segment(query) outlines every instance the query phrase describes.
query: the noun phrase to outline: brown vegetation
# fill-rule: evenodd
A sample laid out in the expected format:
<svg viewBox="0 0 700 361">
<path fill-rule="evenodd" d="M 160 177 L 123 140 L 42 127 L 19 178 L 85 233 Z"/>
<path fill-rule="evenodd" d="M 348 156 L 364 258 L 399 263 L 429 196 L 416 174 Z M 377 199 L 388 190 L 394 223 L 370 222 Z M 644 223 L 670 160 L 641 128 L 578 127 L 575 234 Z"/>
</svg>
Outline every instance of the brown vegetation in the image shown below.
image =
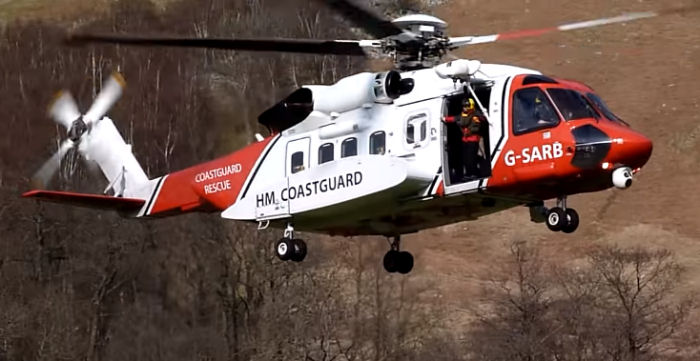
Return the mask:
<svg viewBox="0 0 700 361">
<path fill-rule="evenodd" d="M 681 359 L 695 359 L 697 355 L 688 355 L 688 351 L 697 346 L 693 341 L 683 339 L 681 330 L 694 304 L 691 297 L 674 294 L 680 281 L 682 269 L 667 250 L 622 249 L 607 246 L 591 252 L 583 262 L 565 268 L 543 261 L 536 249 L 520 242 L 511 244 L 511 259 L 502 267 L 499 277 L 494 279 L 486 289 L 488 302 L 476 311 L 479 320 L 467 337 L 474 360 L 606 360 L 616 361 L 666 360 L 677 356 Z"/>
</svg>

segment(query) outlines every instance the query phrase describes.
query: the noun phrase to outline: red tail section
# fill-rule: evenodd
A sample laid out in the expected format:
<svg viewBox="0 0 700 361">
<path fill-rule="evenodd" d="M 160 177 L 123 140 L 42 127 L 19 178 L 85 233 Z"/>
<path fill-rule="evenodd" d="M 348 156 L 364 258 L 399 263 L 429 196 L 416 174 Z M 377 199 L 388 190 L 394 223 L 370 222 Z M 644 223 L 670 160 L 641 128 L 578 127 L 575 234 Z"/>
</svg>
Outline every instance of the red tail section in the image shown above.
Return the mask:
<svg viewBox="0 0 700 361">
<path fill-rule="evenodd" d="M 245 184 L 251 182 L 254 175 L 269 150 L 274 144 L 278 136 L 274 136 L 250 145 L 227 156 L 167 175 L 157 180 L 157 184 L 149 200 L 144 215 L 150 215 L 159 216 L 196 210 L 201 211 L 224 210 L 234 203 Z"/>
</svg>

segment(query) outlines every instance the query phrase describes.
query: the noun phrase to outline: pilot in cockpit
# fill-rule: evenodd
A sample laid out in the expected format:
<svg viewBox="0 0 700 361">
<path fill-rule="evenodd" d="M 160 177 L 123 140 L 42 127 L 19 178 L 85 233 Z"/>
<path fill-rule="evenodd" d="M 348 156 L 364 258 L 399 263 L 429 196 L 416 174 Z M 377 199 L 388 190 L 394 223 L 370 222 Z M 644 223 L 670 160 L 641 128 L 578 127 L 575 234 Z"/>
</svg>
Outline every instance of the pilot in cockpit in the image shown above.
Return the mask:
<svg viewBox="0 0 700 361">
<path fill-rule="evenodd" d="M 534 115 L 538 125 L 552 125 L 556 123 L 556 119 L 557 117 L 552 108 L 548 106 L 542 98 L 541 100 L 541 95 L 539 93 L 534 100 Z"/>
<path fill-rule="evenodd" d="M 514 133 L 519 134 L 558 124 L 558 115 L 544 93 L 539 88 L 526 88 L 516 92 L 514 98 L 513 112 L 514 122 Z"/>
</svg>

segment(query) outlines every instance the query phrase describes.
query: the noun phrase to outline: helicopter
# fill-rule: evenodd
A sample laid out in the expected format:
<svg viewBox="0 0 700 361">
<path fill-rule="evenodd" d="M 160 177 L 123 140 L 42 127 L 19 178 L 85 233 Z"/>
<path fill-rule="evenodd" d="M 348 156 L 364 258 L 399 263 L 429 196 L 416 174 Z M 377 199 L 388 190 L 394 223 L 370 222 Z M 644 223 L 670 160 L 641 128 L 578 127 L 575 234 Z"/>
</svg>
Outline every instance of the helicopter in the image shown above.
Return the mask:
<svg viewBox="0 0 700 361">
<path fill-rule="evenodd" d="M 105 115 L 122 94 L 125 82 L 116 72 L 105 83 L 88 111 L 82 114 L 68 91 L 61 92 L 50 107 L 50 116 L 67 130 L 68 137 L 33 177 L 45 185 L 55 173 L 63 156 L 75 146 L 85 158 L 96 161 L 109 184 L 101 195 L 37 189 L 22 194 L 27 198 L 116 211 L 125 217 L 156 218 L 191 212 L 220 212 L 221 218 L 258 223 L 258 229 L 281 228 L 283 236 L 275 244 L 276 255 L 283 261 L 303 262 L 307 254 L 307 245 L 295 232 L 308 232 L 342 236 L 375 235 L 387 237 L 391 244 L 382 261 L 387 272 L 409 273 L 415 264 L 411 253 L 401 249 L 401 236 L 448 224 L 472 220 L 521 205 L 528 208 L 531 222 L 544 223 L 551 231 L 572 233 L 579 227 L 579 214 L 566 203 L 569 195 L 615 188 L 627 189 L 652 154 L 652 142 L 612 112 L 595 90 L 580 82 L 548 76 L 536 70 L 464 59 L 441 61 L 449 51 L 465 46 L 631 21 L 698 9 L 682 9 L 633 13 L 540 29 L 481 36 L 447 37 L 445 22 L 427 14 L 408 15 L 389 21 L 349 0 L 328 0 L 324 2 L 377 39 L 371 40 L 262 39 L 146 37 L 112 34 L 72 34 L 67 41 L 74 44 L 109 43 L 139 46 L 170 46 L 364 56 L 367 49 L 393 58 L 394 70 L 353 74 L 329 85 L 304 85 L 260 114 L 257 120 L 270 131 L 266 137 L 257 133 L 255 142 L 226 156 L 149 180 L 111 119 Z M 464 157 L 463 130 L 452 120 L 461 116 L 468 105 L 481 121 L 474 157 Z M 544 203 L 555 199 L 552 208 Z"/>
</svg>

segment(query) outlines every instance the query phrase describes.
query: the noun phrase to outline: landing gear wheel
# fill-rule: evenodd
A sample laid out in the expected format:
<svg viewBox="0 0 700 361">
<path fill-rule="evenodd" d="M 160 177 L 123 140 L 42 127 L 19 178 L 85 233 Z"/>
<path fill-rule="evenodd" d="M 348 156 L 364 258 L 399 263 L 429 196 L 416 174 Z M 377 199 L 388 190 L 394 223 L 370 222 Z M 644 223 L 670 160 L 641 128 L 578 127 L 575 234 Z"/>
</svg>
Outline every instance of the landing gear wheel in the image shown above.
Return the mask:
<svg viewBox="0 0 700 361">
<path fill-rule="evenodd" d="M 567 217 L 564 210 L 559 207 L 555 207 L 548 210 L 547 214 L 546 223 L 548 228 L 553 231 L 560 231 L 567 223 Z"/>
<path fill-rule="evenodd" d="M 404 251 L 398 253 L 398 267 L 397 271 L 402 274 L 407 274 L 412 270 L 414 263 L 414 259 L 411 253 Z"/>
<path fill-rule="evenodd" d="M 295 262 L 300 262 L 304 260 L 306 256 L 307 252 L 307 246 L 305 242 L 303 240 L 299 239 L 293 239 L 292 241 L 293 247 L 292 249 L 293 251 L 291 255 L 291 260 Z"/>
<path fill-rule="evenodd" d="M 414 259 L 411 253 L 404 251 L 391 250 L 386 253 L 384 257 L 383 262 L 384 267 L 387 272 L 392 273 L 399 272 L 397 273 L 405 274 L 409 273 L 412 269 L 414 265 Z"/>
<path fill-rule="evenodd" d="M 282 238 L 277 242 L 275 250 L 276 250 L 276 253 L 280 260 L 286 261 L 293 257 L 294 251 L 294 243 L 292 239 L 286 238 Z"/>
<path fill-rule="evenodd" d="M 394 250 L 389 250 L 385 255 L 383 259 L 383 265 L 386 271 L 390 273 L 398 272 L 400 263 L 399 261 L 401 252 Z"/>
<path fill-rule="evenodd" d="M 394 236 L 392 241 L 390 241 L 390 245 L 391 249 L 386 253 L 383 259 L 383 265 L 386 271 L 390 273 L 394 273 L 397 272 L 403 274 L 407 274 L 412 270 L 414 263 L 414 259 L 410 252 L 400 251 L 400 236 Z"/>
<path fill-rule="evenodd" d="M 573 209 L 569 208 L 565 210 L 566 222 L 561 229 L 565 233 L 572 233 L 576 230 L 579 225 L 579 214 Z"/>
</svg>

